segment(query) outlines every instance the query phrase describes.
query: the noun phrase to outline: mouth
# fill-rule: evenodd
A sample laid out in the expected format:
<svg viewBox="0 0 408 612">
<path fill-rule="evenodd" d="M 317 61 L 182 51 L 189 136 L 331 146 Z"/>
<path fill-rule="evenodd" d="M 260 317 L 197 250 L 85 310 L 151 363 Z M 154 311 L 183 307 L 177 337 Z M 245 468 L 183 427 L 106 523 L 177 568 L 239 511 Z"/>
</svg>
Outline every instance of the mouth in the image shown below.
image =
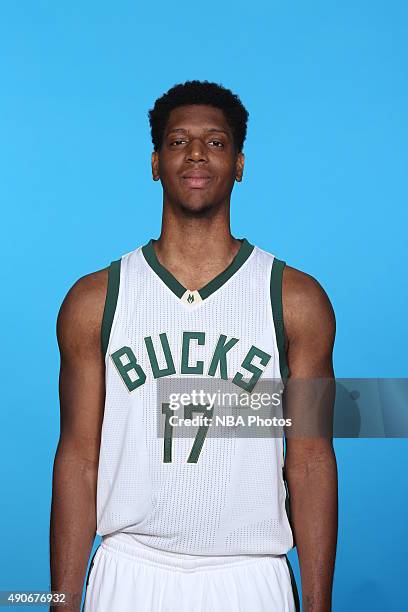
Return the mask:
<svg viewBox="0 0 408 612">
<path fill-rule="evenodd" d="M 181 176 L 182 181 L 189 187 L 195 189 L 201 189 L 207 187 L 207 186 L 211 180 L 211 176 L 207 174 L 203 173 L 196 173 L 190 172 L 192 173 L 187 173 Z"/>
</svg>

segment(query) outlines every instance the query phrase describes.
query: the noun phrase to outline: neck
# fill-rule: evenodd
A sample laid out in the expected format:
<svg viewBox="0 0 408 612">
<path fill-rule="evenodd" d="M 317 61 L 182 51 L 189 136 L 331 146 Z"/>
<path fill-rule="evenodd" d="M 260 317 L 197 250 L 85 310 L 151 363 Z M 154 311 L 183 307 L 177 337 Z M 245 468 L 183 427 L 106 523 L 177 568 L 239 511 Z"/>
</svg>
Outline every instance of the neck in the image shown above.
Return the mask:
<svg viewBox="0 0 408 612">
<path fill-rule="evenodd" d="M 242 244 L 232 236 L 230 229 L 229 207 L 224 207 L 202 216 L 175 214 L 171 208 L 165 206 L 163 210 L 162 225 L 160 236 L 154 245 L 157 256 L 161 264 L 165 267 L 178 279 L 180 283 L 192 290 L 200 288 L 224 270 L 231 262 Z"/>
</svg>

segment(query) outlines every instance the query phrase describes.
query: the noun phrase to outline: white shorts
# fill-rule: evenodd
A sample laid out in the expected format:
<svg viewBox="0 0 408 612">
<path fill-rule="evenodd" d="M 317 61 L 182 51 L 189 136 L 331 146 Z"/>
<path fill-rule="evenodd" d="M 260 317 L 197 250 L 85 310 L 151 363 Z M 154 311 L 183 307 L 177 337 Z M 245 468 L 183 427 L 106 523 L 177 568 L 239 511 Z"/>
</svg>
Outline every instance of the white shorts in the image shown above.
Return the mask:
<svg viewBox="0 0 408 612">
<path fill-rule="evenodd" d="M 194 610 L 198 612 L 297 612 L 299 608 L 298 594 L 291 567 L 285 555 L 200 556 L 175 553 L 155 549 L 133 541 L 129 544 L 127 534 L 120 533 L 104 537 L 93 558 L 88 574 L 84 608 L 84 612 L 190 612 Z"/>
</svg>

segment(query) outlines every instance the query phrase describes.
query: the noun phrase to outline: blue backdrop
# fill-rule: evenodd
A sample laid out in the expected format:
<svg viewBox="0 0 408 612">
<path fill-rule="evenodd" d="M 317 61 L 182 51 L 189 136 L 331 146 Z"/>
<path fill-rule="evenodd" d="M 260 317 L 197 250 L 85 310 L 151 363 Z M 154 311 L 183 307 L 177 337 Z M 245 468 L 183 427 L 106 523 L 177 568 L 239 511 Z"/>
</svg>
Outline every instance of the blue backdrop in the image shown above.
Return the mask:
<svg viewBox="0 0 408 612">
<path fill-rule="evenodd" d="M 100 268 L 159 234 L 161 214 L 161 185 L 150 180 L 150 142 L 147 114 L 155 99 L 175 83 L 194 78 L 218 81 L 238 93 L 250 112 L 244 183 L 234 186 L 231 230 L 317 278 L 328 292 L 336 312 L 338 328 L 334 360 L 337 377 L 407 377 L 406 273 L 408 94 L 406 29 L 408 4 L 402 1 L 348 0 L 341 2 L 255 2 L 157 3 L 151 8 L 128 1 L 55 2 L 39 0 L 2 3 L 0 19 L 1 96 L 0 101 L 0 173 L 2 276 L 1 428 L 2 530 L 0 589 L 48 589 L 48 533 L 52 467 L 59 429 L 57 382 L 59 362 L 54 328 L 58 309 L 66 292 L 78 277 Z M 406 440 L 335 440 L 339 471 L 340 496 L 339 539 L 334 591 L 334 610 L 396 610 L 405 605 L 407 521 Z M 295 551 L 289 554 L 300 584 Z"/>
</svg>

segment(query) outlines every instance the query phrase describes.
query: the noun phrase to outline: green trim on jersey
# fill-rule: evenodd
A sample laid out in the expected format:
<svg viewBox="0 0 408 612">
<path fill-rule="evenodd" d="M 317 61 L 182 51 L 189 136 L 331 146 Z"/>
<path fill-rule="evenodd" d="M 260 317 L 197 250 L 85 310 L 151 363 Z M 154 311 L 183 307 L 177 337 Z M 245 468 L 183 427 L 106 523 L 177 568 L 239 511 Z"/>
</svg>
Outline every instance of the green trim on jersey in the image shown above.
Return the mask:
<svg viewBox="0 0 408 612">
<path fill-rule="evenodd" d="M 198 291 L 203 300 L 213 293 L 229 280 L 242 266 L 251 254 L 255 246 L 251 244 L 245 239 L 241 239 L 242 244 L 232 262 L 227 268 Z"/>
<path fill-rule="evenodd" d="M 107 291 L 101 329 L 101 342 L 103 355 L 105 356 L 107 351 L 112 325 L 117 303 L 120 281 L 120 275 L 121 259 L 111 262 L 108 272 L 108 282 Z"/>
<path fill-rule="evenodd" d="M 96 554 L 100 548 L 102 544 L 99 544 L 93 554 L 90 562 L 87 574 L 86 582 L 85 587 L 85 592 L 84 596 L 83 605 L 81 609 L 84 612 L 85 608 L 85 601 L 87 593 L 89 582 L 90 576 L 93 569 Z"/>
<path fill-rule="evenodd" d="M 186 290 L 168 270 L 159 262 L 153 246 L 153 238 L 146 245 L 142 247 L 142 252 L 146 261 L 153 270 L 162 280 L 177 297 L 181 298 L 186 291 Z"/>
<path fill-rule="evenodd" d="M 271 275 L 270 290 L 271 303 L 279 357 L 280 372 L 282 380 L 285 382 L 290 373 L 286 357 L 283 314 L 282 291 L 282 286 L 283 272 L 286 262 L 275 257 L 273 261 Z M 291 525 L 290 508 L 290 498 L 288 485 L 286 479 L 284 464 L 282 470 L 282 478 L 285 489 L 285 509 L 289 524 Z M 299 598 L 291 566 L 287 558 L 286 558 L 291 576 L 292 586 L 295 598 L 296 612 L 300 611 L 299 602 Z M 283 444 L 283 465 L 285 461 L 285 438 Z"/>
<path fill-rule="evenodd" d="M 285 490 L 285 509 L 288 520 L 291 527 L 292 529 L 290 510 L 290 499 L 289 490 L 286 478 L 285 468 L 283 465 L 282 470 L 282 479 L 284 484 Z M 285 461 L 285 457 L 284 456 L 283 461 Z"/>
<path fill-rule="evenodd" d="M 275 257 L 273 261 L 271 274 L 270 291 L 272 310 L 279 356 L 280 371 L 282 379 L 285 380 L 289 375 L 289 369 L 286 357 L 283 314 L 282 295 L 282 280 L 283 272 L 286 262 L 278 259 Z"/>
<path fill-rule="evenodd" d="M 292 567 L 286 554 L 284 556 L 287 564 L 290 576 L 293 594 L 296 612 L 300 612 L 300 602 L 299 595 L 297 587 L 297 585 Z"/>
<path fill-rule="evenodd" d="M 203 300 L 208 297 L 228 281 L 242 266 L 248 258 L 254 249 L 254 245 L 250 244 L 245 238 L 241 240 L 241 245 L 236 255 L 230 265 L 222 272 L 197 291 Z M 159 261 L 155 252 L 153 245 L 153 238 L 147 244 L 142 247 L 142 252 L 146 261 L 152 269 L 179 299 L 189 290 L 181 284 Z"/>
</svg>

